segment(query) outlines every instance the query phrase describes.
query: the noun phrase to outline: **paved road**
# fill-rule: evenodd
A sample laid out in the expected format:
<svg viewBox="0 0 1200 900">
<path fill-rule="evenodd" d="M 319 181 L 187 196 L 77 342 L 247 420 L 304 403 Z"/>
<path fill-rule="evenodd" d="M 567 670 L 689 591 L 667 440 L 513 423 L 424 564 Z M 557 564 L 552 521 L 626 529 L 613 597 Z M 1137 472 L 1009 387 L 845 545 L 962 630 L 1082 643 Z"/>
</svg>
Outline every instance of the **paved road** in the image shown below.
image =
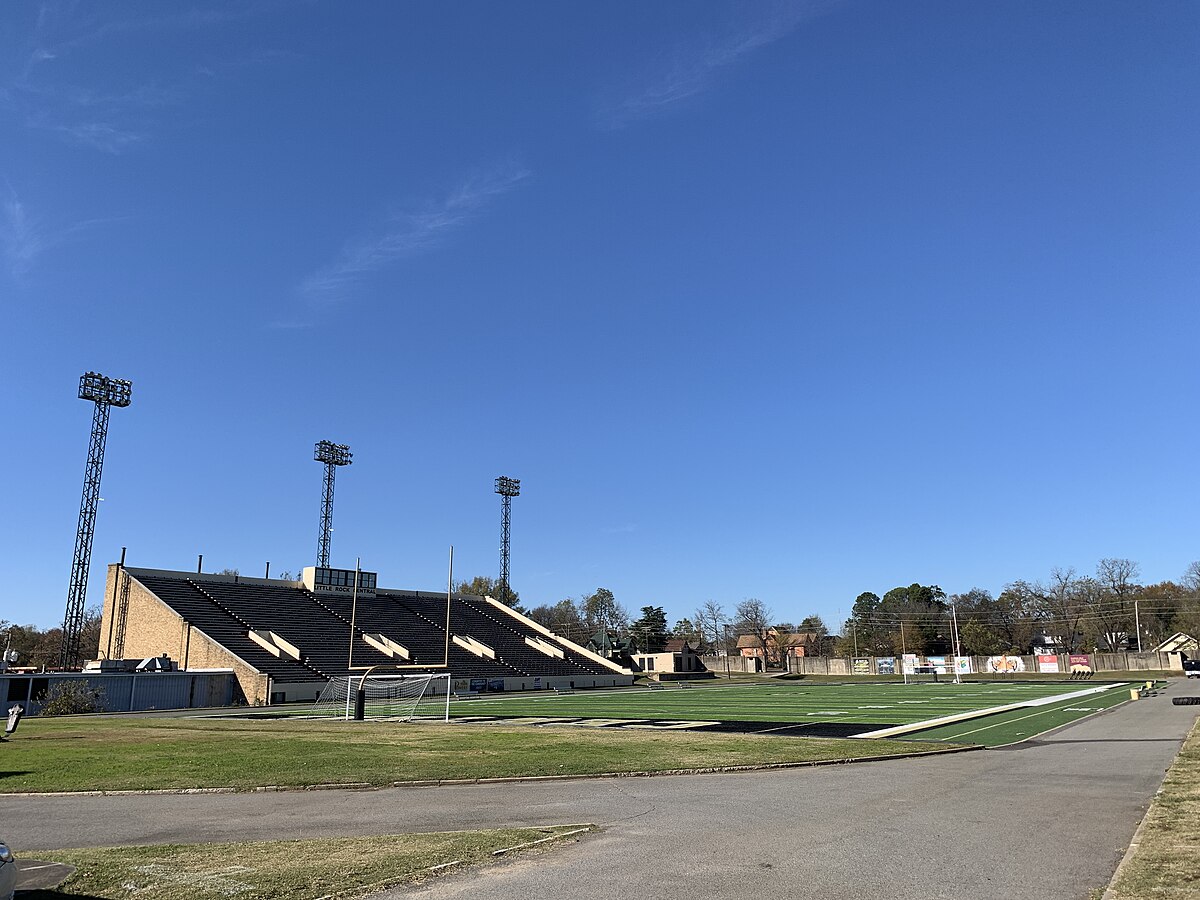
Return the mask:
<svg viewBox="0 0 1200 900">
<path fill-rule="evenodd" d="M 1114 710 L 1018 748 L 858 765 L 744 774 L 383 790 L 187 796 L 55 797 L 0 797 L 0 824 L 17 850 L 122 844 L 309 837 L 593 821 L 606 827 L 572 848 L 438 880 L 422 888 L 392 891 L 386 897 L 453 898 L 614 898 L 654 883 L 654 898 L 689 900 L 701 890 L 714 898 L 778 894 L 786 883 L 791 896 L 893 900 L 978 897 L 1083 898 L 1108 880 L 1196 714 L 1197 707 L 1175 707 L 1162 695 Z M 1200 693 L 1179 680 L 1167 694 Z"/>
</svg>

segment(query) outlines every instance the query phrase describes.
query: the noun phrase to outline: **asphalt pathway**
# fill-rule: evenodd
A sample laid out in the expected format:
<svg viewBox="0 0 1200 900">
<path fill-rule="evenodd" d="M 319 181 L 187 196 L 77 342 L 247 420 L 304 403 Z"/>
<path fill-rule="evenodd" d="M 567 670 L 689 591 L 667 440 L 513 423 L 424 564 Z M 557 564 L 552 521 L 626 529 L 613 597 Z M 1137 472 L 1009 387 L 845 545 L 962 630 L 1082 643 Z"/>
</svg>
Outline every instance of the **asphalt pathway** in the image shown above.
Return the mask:
<svg viewBox="0 0 1200 900">
<path fill-rule="evenodd" d="M 1156 697 L 1137 701 L 1015 748 L 867 764 L 706 776 L 607 779 L 406 789 L 207 795 L 144 795 L 105 797 L 0 797 L 0 831 L 17 851 L 83 846 L 292 838 L 589 822 L 605 826 L 576 845 L 381 895 L 390 898 L 626 898 L 631 891 L 666 900 L 757 895 L 894 900 L 978 897 L 1085 898 L 1107 882 L 1200 708 L 1171 706 L 1169 696 L 1200 693 L 1180 679 Z"/>
</svg>

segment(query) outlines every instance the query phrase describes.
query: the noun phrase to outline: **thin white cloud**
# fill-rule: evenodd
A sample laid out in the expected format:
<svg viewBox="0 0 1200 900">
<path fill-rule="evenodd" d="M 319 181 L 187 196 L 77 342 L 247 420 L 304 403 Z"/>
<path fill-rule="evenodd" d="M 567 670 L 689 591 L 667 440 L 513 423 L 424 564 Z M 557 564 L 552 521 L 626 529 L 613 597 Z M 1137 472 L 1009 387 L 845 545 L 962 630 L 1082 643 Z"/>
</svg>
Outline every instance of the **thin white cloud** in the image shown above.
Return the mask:
<svg viewBox="0 0 1200 900">
<path fill-rule="evenodd" d="M 673 47 L 668 61 L 615 101 L 601 104 L 596 121 L 601 128 L 619 129 L 639 120 L 656 116 L 671 107 L 708 89 L 724 71 L 728 70 L 753 52 L 784 38 L 802 24 L 828 11 L 836 5 L 837 0 L 808 0 L 808 2 L 782 2 L 764 6 L 746 7 L 760 11 L 757 16 L 732 28 L 719 36 L 707 36 Z"/>
<path fill-rule="evenodd" d="M 32 271 L 39 258 L 47 251 L 69 241 L 80 233 L 101 225 L 124 221 L 122 217 L 85 220 L 65 225 L 48 224 L 43 218 L 31 214 L 27 206 L 9 185 L 6 196 L 0 203 L 0 256 L 9 275 L 14 280 L 20 282 Z"/>
<path fill-rule="evenodd" d="M 77 4 L 46 3 L 41 8 L 35 35 L 36 45 L 30 57 L 30 63 L 34 65 L 61 57 L 79 48 L 96 44 L 119 35 L 150 31 L 186 30 L 220 25 L 248 18 L 276 9 L 281 4 L 274 2 L 256 2 L 234 9 L 190 9 L 163 15 L 126 19 L 103 20 L 100 16 L 79 16 Z M 103 11 L 104 6 L 94 8 Z"/>
<path fill-rule="evenodd" d="M 70 142 L 89 147 L 111 154 L 117 155 L 143 140 L 144 135 L 102 122 L 89 122 L 70 125 L 56 126 L 54 130 L 66 137 Z"/>
<path fill-rule="evenodd" d="M 628 523 L 623 525 L 604 527 L 602 533 L 609 535 L 631 534 L 637 531 L 639 526 L 635 523 Z"/>
<path fill-rule="evenodd" d="M 500 196 L 512 190 L 529 178 L 530 172 L 521 166 L 510 165 L 491 172 L 470 177 L 441 200 L 425 204 L 419 211 L 396 214 L 380 231 L 349 241 L 335 260 L 306 277 L 299 286 L 299 292 L 313 307 L 343 300 L 355 285 L 367 276 L 400 260 L 429 250 L 438 245 L 457 229 L 476 219 Z"/>
<path fill-rule="evenodd" d="M 278 9 L 281 0 L 257 0 L 226 9 L 190 9 L 126 19 L 111 17 L 111 7 L 49 1 L 40 4 L 36 19 L 27 29 L 11 28 L 1 35 L 17 46 L 0 45 L 0 112 L 8 109 L 19 126 L 52 134 L 69 143 L 119 155 L 141 143 L 162 123 L 160 109 L 180 103 L 200 82 L 223 67 L 220 61 L 203 66 L 177 61 L 184 74 L 173 78 L 179 85 L 164 87 L 159 78 L 147 78 L 144 84 L 120 85 L 114 90 L 105 90 L 105 67 L 98 61 L 86 87 L 65 83 L 59 61 L 73 54 L 101 59 L 96 53 L 120 52 L 118 48 L 100 46 L 123 39 L 138 40 L 143 33 L 182 32 L 222 26 Z M 238 67 L 271 61 L 281 55 L 265 50 L 253 51 L 238 60 Z M 5 56 L 12 64 L 4 65 Z"/>
<path fill-rule="evenodd" d="M 19 280 L 27 274 L 44 248 L 44 241 L 36 225 L 32 223 L 24 205 L 12 192 L 3 202 L 3 217 L 0 221 L 0 243 L 3 247 L 3 256 L 6 268 L 12 277 Z"/>
</svg>

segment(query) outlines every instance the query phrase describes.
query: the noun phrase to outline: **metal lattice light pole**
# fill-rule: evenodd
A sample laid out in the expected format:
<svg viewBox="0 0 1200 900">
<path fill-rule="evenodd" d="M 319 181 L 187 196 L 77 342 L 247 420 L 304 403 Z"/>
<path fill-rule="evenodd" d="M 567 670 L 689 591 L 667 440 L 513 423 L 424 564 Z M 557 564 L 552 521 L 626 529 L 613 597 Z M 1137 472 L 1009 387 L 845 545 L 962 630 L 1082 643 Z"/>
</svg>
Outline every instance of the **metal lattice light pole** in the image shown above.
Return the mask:
<svg viewBox="0 0 1200 900">
<path fill-rule="evenodd" d="M 324 568 L 329 566 L 335 474 L 337 467 L 352 464 L 352 453 L 347 445 L 321 440 L 314 447 L 314 459 L 325 464 L 318 552 L 318 566 Z"/>
<path fill-rule="evenodd" d="M 95 406 L 81 501 L 66 610 L 63 624 L 59 663 L 64 668 L 77 668 L 81 663 L 80 646 L 91 557 L 110 409 L 113 405 L 122 409 L 131 403 L 131 381 L 112 379 L 90 371 L 80 378 L 78 398 L 94 402 Z"/>
<path fill-rule="evenodd" d="M 504 476 L 498 476 L 495 481 L 495 492 L 502 497 L 501 560 L 500 584 L 497 591 L 501 596 L 496 598 L 507 605 L 510 601 L 509 572 L 510 546 L 511 499 L 520 495 L 520 480 Z"/>
</svg>

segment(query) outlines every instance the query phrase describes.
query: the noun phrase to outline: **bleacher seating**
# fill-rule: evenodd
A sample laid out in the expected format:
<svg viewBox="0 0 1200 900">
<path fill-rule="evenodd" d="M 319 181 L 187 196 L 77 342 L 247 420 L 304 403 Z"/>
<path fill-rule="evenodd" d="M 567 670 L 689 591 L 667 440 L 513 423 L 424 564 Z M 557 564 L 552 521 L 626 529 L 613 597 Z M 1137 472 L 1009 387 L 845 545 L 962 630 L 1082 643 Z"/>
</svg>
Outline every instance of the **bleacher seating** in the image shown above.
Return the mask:
<svg viewBox="0 0 1200 900">
<path fill-rule="evenodd" d="M 261 672 L 281 682 L 321 681 L 348 672 L 352 614 L 354 622 L 353 667 L 402 664 L 442 669 L 448 653 L 448 669 L 458 678 L 588 678 L 612 676 L 613 671 L 569 646 L 553 642 L 484 601 L 455 598 L 450 607 L 450 634 L 481 644 L 495 653 L 495 657 L 479 656 L 446 637 L 446 599 L 391 592 L 360 598 L 352 612 L 350 596 L 315 594 L 301 587 L 191 576 L 146 573 L 138 575 L 138 580 L 194 627 Z M 299 651 L 300 659 L 276 655 L 248 635 L 252 632 L 273 633 Z M 410 657 L 392 656 L 364 640 L 364 634 L 382 635 L 407 650 Z M 526 638 L 539 639 L 563 652 L 562 658 L 544 653 L 526 643 Z"/>
<path fill-rule="evenodd" d="M 326 680 L 327 675 L 301 662 L 276 657 L 247 636 L 251 626 L 228 609 L 220 606 L 188 580 L 159 577 L 140 576 L 138 580 L 191 625 L 259 671 L 279 680 L 297 682 Z"/>
<path fill-rule="evenodd" d="M 610 670 L 567 646 L 552 642 L 565 653 L 562 660 L 549 657 L 525 644 L 526 633 L 519 630 L 516 624 L 504 621 L 505 613 L 494 611 L 486 601 L 462 600 L 453 607 L 455 615 L 461 616 L 466 628 L 479 639 L 498 649 L 504 646 L 507 661 L 533 675 L 560 675 L 564 673 L 563 666 L 567 664 L 574 675 L 600 676 L 612 674 Z"/>
</svg>

